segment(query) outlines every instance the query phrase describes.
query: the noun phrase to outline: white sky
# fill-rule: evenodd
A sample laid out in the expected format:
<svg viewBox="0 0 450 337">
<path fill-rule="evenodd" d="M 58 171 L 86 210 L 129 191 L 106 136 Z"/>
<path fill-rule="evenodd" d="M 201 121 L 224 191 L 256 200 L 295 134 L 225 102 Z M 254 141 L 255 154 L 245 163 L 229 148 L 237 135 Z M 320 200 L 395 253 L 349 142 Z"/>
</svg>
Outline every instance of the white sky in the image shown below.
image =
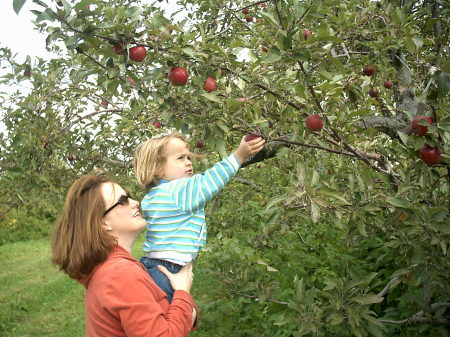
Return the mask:
<svg viewBox="0 0 450 337">
<path fill-rule="evenodd" d="M 30 12 L 30 9 L 36 9 L 40 8 L 33 4 L 31 0 L 27 1 L 18 15 L 13 10 L 12 0 L 0 0 L 0 46 L 10 48 L 13 54 L 18 53 L 16 60 L 18 62 L 23 62 L 28 54 L 33 58 L 37 56 L 45 58 L 50 57 L 50 55 L 45 49 L 45 40 L 46 36 L 35 30 L 32 21 L 36 16 Z"/>
</svg>

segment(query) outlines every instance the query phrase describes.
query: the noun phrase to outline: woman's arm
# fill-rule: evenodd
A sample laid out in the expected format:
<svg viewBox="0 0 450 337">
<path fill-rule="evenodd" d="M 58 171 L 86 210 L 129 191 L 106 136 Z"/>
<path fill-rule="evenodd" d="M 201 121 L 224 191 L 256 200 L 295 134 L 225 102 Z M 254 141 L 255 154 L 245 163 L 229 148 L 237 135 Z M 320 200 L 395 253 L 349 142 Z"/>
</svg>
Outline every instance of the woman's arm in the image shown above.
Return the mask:
<svg viewBox="0 0 450 337">
<path fill-rule="evenodd" d="M 108 275 L 106 286 L 108 290 L 105 297 L 105 308 L 120 320 L 121 325 L 127 336 L 132 337 L 149 337 L 156 336 L 185 337 L 192 330 L 193 308 L 199 310 L 192 297 L 186 290 L 180 289 L 175 292 L 173 301 L 170 306 L 165 295 L 153 281 L 143 268 L 131 262 L 126 266 L 122 266 L 116 269 L 112 275 Z"/>
</svg>

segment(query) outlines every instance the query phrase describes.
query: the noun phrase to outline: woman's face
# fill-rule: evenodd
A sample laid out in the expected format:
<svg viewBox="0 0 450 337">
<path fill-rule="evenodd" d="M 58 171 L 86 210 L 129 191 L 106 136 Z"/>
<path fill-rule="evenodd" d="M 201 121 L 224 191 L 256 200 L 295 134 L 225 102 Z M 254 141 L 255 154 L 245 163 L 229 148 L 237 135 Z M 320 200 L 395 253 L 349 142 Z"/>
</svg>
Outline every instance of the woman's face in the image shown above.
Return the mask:
<svg viewBox="0 0 450 337">
<path fill-rule="evenodd" d="M 110 233 L 118 237 L 125 236 L 136 233 L 137 234 L 141 229 L 145 227 L 146 223 L 140 212 L 139 202 L 128 197 L 128 200 L 122 204 L 118 204 L 107 213 L 104 217 L 105 225 L 110 228 Z M 127 195 L 126 191 L 117 184 L 109 183 L 103 183 L 101 189 L 106 206 L 106 210 L 113 206 L 118 202 L 120 198 Z"/>
</svg>

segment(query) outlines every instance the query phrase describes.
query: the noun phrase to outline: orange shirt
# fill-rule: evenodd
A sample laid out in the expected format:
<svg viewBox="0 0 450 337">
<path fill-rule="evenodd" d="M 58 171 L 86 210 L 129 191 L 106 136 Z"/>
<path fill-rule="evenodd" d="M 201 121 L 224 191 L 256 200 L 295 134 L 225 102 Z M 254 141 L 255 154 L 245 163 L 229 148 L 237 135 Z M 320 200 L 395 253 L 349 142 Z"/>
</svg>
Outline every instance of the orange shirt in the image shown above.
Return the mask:
<svg viewBox="0 0 450 337">
<path fill-rule="evenodd" d="M 198 307 L 189 293 L 181 290 L 175 291 L 172 303 L 168 302 L 166 294 L 156 285 L 140 262 L 135 259 L 121 246 L 117 246 L 106 261 L 96 266 L 91 274 L 79 281 L 86 287 L 85 303 L 86 317 L 86 337 L 161 337 L 165 336 L 178 337 L 186 337 L 192 328 L 192 308 L 196 309 L 198 318 Z M 194 329 L 198 324 L 198 319 L 195 320 Z"/>
</svg>

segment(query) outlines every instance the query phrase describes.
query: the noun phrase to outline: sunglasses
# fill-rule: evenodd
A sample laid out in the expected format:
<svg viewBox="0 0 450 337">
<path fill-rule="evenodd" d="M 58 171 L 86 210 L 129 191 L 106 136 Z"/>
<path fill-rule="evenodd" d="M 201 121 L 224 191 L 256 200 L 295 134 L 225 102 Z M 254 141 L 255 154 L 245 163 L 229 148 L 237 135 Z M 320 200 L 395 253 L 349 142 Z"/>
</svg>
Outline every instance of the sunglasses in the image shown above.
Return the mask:
<svg viewBox="0 0 450 337">
<path fill-rule="evenodd" d="M 108 213 L 113 209 L 119 205 L 125 206 L 129 204 L 129 199 L 132 197 L 128 194 L 126 195 L 124 195 L 120 196 L 119 200 L 113 205 L 104 212 L 103 215 L 104 216 Z"/>
</svg>

